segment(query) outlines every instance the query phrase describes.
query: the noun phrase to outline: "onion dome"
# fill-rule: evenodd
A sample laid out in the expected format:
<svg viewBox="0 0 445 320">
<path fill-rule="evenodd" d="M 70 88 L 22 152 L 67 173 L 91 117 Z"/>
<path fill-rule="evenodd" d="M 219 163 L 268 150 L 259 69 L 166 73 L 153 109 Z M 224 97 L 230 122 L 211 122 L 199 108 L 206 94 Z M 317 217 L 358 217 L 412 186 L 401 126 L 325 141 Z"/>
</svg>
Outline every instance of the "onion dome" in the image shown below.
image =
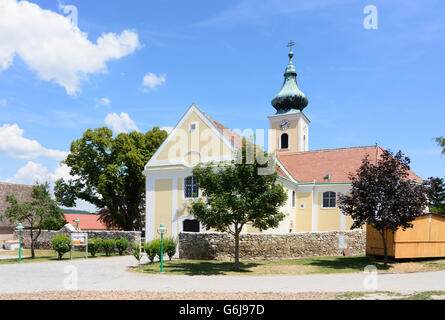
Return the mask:
<svg viewBox="0 0 445 320">
<path fill-rule="evenodd" d="M 292 61 L 293 53 L 291 50 L 288 55 L 289 57 L 289 62 L 286 68 L 284 75 L 284 82 L 282 87 L 278 94 L 275 96 L 271 102 L 273 106 L 277 111 L 277 115 L 278 114 L 286 113 L 294 111 L 301 112 L 308 104 L 308 99 L 304 94 L 298 87 L 296 79 L 297 73 L 294 65 Z"/>
</svg>

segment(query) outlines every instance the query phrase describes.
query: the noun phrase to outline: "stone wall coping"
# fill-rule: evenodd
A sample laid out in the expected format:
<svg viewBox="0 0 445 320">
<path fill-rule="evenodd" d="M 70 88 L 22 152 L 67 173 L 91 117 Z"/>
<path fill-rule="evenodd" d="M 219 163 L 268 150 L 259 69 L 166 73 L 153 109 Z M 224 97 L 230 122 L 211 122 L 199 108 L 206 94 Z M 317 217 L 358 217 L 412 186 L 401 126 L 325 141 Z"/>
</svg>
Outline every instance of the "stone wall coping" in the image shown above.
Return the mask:
<svg viewBox="0 0 445 320">
<path fill-rule="evenodd" d="M 335 231 L 324 231 L 304 232 L 300 232 L 278 233 L 271 234 L 261 233 L 241 233 L 240 236 L 246 235 L 265 236 L 285 236 L 294 235 L 315 234 L 322 234 L 343 233 L 354 233 L 363 232 L 364 230 L 359 229 L 357 230 Z M 212 234 L 217 235 L 225 234 L 232 235 L 232 233 L 226 232 L 185 232 L 183 231 L 179 233 L 189 234 L 212 235 Z"/>
</svg>

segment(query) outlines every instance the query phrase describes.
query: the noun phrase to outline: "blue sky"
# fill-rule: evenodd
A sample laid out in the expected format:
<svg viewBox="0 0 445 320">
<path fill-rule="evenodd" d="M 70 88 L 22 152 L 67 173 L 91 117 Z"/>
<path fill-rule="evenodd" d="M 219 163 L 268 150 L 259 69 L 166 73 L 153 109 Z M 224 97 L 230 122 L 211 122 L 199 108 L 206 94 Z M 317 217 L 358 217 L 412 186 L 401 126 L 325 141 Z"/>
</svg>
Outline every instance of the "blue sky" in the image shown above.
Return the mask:
<svg viewBox="0 0 445 320">
<path fill-rule="evenodd" d="M 368 0 L 255 1 L 251 0 L 201 1 L 31 1 L 34 5 L 13 0 L 0 0 L 0 5 L 7 6 L 8 18 L 0 19 L 0 68 L 0 181 L 32 183 L 35 177 L 55 178 L 66 175 L 66 170 L 57 166 L 73 140 L 79 138 L 86 129 L 109 125 L 121 131 L 137 129 L 143 132 L 154 127 L 174 126 L 193 101 L 207 114 L 230 128 L 268 128 L 267 116 L 275 113 L 270 101 L 281 87 L 287 59 L 287 42 L 292 39 L 296 44 L 293 49 L 299 86 L 309 99 L 309 104 L 304 111 L 311 121 L 309 140 L 310 150 L 379 144 L 394 151 L 401 150 L 411 158 L 413 170 L 422 177 L 445 176 L 445 159 L 432 138 L 445 135 L 444 125 L 445 85 L 443 79 L 445 48 L 445 5 L 444 1 Z M 363 12 L 366 5 L 374 5 L 378 10 L 378 29 L 364 29 L 363 21 L 367 15 Z M 64 22 L 70 14 L 62 11 L 67 4 L 77 7 L 77 30 L 68 30 Z"/>
</svg>

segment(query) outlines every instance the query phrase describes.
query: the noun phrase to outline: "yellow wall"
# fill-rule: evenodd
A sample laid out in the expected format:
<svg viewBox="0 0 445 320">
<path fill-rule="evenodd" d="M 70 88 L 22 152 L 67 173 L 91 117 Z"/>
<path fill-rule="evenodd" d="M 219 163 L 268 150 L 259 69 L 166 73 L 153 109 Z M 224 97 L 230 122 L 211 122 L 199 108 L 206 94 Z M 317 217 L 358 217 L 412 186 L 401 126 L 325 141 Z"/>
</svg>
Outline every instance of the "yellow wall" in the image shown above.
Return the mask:
<svg viewBox="0 0 445 320">
<path fill-rule="evenodd" d="M 272 143 L 271 150 L 276 150 L 282 152 L 286 152 L 288 151 L 280 151 L 280 137 L 282 133 L 287 133 L 289 136 L 289 147 L 288 152 L 296 152 L 297 151 L 298 139 L 298 132 L 297 134 L 298 124 L 297 126 L 298 119 L 293 119 L 295 120 L 289 120 L 290 124 L 288 129 L 284 130 L 281 130 L 280 125 L 280 121 L 270 122 L 270 129 L 271 129 L 275 132 L 275 136 Z"/>
<path fill-rule="evenodd" d="M 329 231 L 340 230 L 340 208 L 322 208 L 322 204 L 323 192 L 318 192 L 318 207 L 319 211 L 318 218 L 318 231 Z M 338 192 L 337 195 L 338 198 Z"/>
<path fill-rule="evenodd" d="M 294 213 L 295 217 L 294 232 L 310 232 L 312 229 L 312 193 L 310 192 L 308 193 L 296 193 L 296 207 Z M 302 210 L 299 205 L 303 203 L 306 206 Z M 292 202 L 292 199 L 287 200 Z"/>
<path fill-rule="evenodd" d="M 171 236 L 172 234 L 171 226 L 172 216 L 172 179 L 156 179 L 155 182 L 155 220 L 155 229 L 162 223 L 167 227 L 167 231 L 166 236 Z"/>
<path fill-rule="evenodd" d="M 203 158 L 210 157 L 230 156 L 232 152 L 227 144 L 225 144 L 217 134 L 194 112 L 192 112 L 179 129 L 175 136 L 172 136 L 171 139 L 155 159 L 160 161 L 181 159 L 182 156 L 185 156 L 185 161 L 191 165 L 195 165 L 201 160 L 199 154 L 195 153 L 187 153 L 190 151 L 200 151 Z M 189 132 L 189 124 L 195 121 L 198 125 L 197 131 Z"/>
</svg>

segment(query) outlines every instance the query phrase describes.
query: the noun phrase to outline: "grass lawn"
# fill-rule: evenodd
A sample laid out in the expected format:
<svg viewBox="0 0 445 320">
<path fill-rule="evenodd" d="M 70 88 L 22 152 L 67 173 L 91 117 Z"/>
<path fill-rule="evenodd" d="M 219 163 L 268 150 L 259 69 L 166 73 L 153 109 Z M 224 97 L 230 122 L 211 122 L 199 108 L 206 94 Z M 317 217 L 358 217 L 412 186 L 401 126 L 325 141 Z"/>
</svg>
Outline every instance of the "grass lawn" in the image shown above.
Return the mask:
<svg viewBox="0 0 445 320">
<path fill-rule="evenodd" d="M 374 292 L 348 292 L 335 295 L 337 300 L 445 300 L 445 291 L 429 291 L 419 292 L 405 293 L 382 291 L 378 291 Z"/>
<path fill-rule="evenodd" d="M 58 254 L 54 250 L 48 249 L 47 250 L 43 249 L 35 249 L 35 257 L 33 260 L 31 257 L 31 249 L 22 249 L 22 263 L 34 262 L 57 261 L 61 261 L 58 258 Z M 1 259 L 2 256 L 7 256 L 14 255 L 18 257 L 19 251 L 15 250 L 13 251 L 6 251 L 0 252 L 0 264 L 5 264 L 18 263 L 18 258 L 8 259 Z M 85 251 L 73 251 L 73 259 L 85 258 Z M 87 258 L 93 258 L 106 257 L 104 253 L 97 253 L 96 257 L 92 257 L 89 253 Z M 62 258 L 62 260 L 70 260 L 70 252 L 66 252 Z M 111 255 L 114 256 L 118 256 L 117 252 L 116 254 Z"/>
<path fill-rule="evenodd" d="M 445 260 L 427 260 L 396 262 L 390 262 L 388 267 L 384 268 L 382 260 L 373 257 L 361 255 L 363 256 L 343 257 L 345 256 L 303 258 L 283 260 L 276 260 L 240 261 L 240 271 L 237 272 L 233 271 L 233 262 L 210 261 L 204 260 L 180 260 L 164 261 L 164 274 L 197 275 L 280 275 L 313 274 L 348 273 L 363 272 L 365 267 L 369 265 L 374 265 L 379 272 L 412 272 L 441 270 L 445 269 Z M 149 274 L 155 274 L 160 272 L 160 263 L 156 262 L 152 264 L 143 264 L 140 266 L 130 268 L 131 271 Z"/>
</svg>

